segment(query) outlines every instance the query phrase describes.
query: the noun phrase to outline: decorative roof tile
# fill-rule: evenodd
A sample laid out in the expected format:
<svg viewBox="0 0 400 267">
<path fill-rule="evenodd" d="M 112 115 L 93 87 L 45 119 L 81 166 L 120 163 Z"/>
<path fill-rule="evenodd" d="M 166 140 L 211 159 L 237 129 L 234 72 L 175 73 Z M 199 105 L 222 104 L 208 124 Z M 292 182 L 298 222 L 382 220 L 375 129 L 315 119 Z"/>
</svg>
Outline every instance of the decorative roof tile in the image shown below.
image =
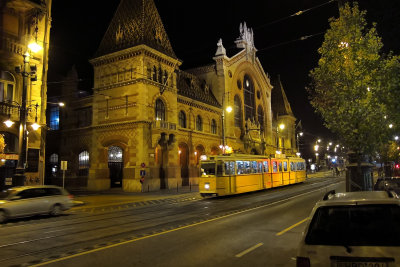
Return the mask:
<svg viewBox="0 0 400 267">
<path fill-rule="evenodd" d="M 102 40 L 95 56 L 98 57 L 142 44 L 146 45 L 163 53 L 173 58 L 177 58 L 173 50 L 161 19 L 153 0 L 121 0 L 116 12 Z"/>
<path fill-rule="evenodd" d="M 194 75 L 180 70 L 177 74 L 177 82 L 178 94 L 213 106 L 221 108 L 221 106 L 216 99 L 207 83 L 204 80 L 202 81 Z"/>
</svg>

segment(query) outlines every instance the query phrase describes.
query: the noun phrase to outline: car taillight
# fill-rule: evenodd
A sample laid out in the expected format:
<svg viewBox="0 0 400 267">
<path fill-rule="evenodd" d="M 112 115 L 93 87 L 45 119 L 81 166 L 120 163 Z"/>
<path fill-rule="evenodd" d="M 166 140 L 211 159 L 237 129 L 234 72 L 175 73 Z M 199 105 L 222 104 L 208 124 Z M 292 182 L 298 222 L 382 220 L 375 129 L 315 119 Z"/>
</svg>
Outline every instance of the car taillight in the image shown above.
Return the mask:
<svg viewBox="0 0 400 267">
<path fill-rule="evenodd" d="M 73 200 L 74 198 L 74 196 L 70 194 L 68 195 L 69 199 Z"/>
<path fill-rule="evenodd" d="M 297 257 L 296 260 L 296 266 L 299 267 L 310 267 L 310 262 L 309 258 L 303 257 Z"/>
</svg>

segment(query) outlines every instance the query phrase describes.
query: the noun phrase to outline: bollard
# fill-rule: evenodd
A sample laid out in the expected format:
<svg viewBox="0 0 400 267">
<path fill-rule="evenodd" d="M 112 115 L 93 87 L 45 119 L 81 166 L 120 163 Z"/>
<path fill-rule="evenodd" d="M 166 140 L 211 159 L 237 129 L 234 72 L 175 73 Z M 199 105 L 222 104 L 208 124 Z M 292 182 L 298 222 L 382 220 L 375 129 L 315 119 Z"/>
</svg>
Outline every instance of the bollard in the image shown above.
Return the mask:
<svg viewBox="0 0 400 267">
<path fill-rule="evenodd" d="M 190 191 L 191 193 L 191 182 L 189 183 Z"/>
<path fill-rule="evenodd" d="M 178 181 L 177 183 L 177 193 L 178 191 Z"/>
</svg>

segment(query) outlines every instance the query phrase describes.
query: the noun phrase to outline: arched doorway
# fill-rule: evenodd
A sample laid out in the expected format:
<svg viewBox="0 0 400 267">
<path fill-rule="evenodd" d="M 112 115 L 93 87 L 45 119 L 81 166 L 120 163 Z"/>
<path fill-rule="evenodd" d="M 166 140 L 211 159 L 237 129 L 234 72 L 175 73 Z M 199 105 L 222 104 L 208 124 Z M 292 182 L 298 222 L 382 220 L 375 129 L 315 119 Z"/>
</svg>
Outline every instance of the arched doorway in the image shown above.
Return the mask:
<svg viewBox="0 0 400 267">
<path fill-rule="evenodd" d="M 188 147 L 185 143 L 181 143 L 180 145 L 179 143 L 179 159 L 181 170 L 182 186 L 186 186 L 189 185 L 189 151 Z"/>
<path fill-rule="evenodd" d="M 110 146 L 108 149 L 108 163 L 110 175 L 110 187 L 113 188 L 118 187 L 122 187 L 123 169 L 123 149 L 117 146 Z"/>
</svg>

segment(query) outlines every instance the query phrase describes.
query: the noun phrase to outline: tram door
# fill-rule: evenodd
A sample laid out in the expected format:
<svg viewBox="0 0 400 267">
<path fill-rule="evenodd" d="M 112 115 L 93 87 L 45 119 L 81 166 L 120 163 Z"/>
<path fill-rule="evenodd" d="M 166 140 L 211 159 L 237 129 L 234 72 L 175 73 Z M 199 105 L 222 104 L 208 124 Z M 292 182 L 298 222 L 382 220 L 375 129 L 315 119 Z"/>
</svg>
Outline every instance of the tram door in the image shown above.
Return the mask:
<svg viewBox="0 0 400 267">
<path fill-rule="evenodd" d="M 179 147 L 179 155 L 181 171 L 182 185 L 183 186 L 188 186 L 189 184 L 189 150 L 187 145 L 185 144 L 180 144 Z"/>
<path fill-rule="evenodd" d="M 116 146 L 110 146 L 108 150 L 108 164 L 110 176 L 110 186 L 111 188 L 122 187 L 123 169 L 123 151 L 120 147 Z"/>
</svg>

